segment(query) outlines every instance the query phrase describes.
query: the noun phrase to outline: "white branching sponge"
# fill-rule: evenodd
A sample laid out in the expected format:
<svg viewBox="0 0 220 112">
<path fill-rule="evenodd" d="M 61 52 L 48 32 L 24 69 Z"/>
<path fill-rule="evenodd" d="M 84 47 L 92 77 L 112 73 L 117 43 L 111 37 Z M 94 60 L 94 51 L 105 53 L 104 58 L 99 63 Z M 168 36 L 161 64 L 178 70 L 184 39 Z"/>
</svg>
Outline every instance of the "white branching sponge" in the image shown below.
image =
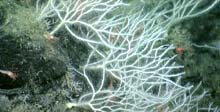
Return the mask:
<svg viewBox="0 0 220 112">
<path fill-rule="evenodd" d="M 51 37 L 61 29 L 66 29 L 72 36 L 72 38 L 78 39 L 86 44 L 92 49 L 85 65 L 82 65 L 81 69 L 69 68 L 76 71 L 84 77 L 90 87 L 90 91 L 81 96 L 77 102 L 66 103 L 68 107 L 77 107 L 88 108 L 94 111 L 101 112 L 187 112 L 198 111 L 206 108 L 200 108 L 198 102 L 206 93 L 194 97 L 194 90 L 192 90 L 192 86 L 184 86 L 180 85 L 181 76 L 185 73 L 174 72 L 184 67 L 175 63 L 173 59 L 177 56 L 168 56 L 167 53 L 175 46 L 162 44 L 161 41 L 166 38 L 167 32 L 171 26 L 185 19 L 195 17 L 207 12 L 217 4 L 220 0 L 215 0 L 206 7 L 198 8 L 207 0 L 164 0 L 151 10 L 146 12 L 142 11 L 129 14 L 114 15 L 114 11 L 121 7 L 125 7 L 129 4 L 124 3 L 120 0 L 49 0 L 45 6 L 41 7 L 37 5 L 37 9 L 40 13 L 39 19 L 44 19 L 48 17 L 52 17 L 57 18 L 57 22 L 50 32 Z M 96 77 L 95 82 L 91 75 L 93 73 Z M 215 111 L 210 107 L 207 110 Z"/>
</svg>

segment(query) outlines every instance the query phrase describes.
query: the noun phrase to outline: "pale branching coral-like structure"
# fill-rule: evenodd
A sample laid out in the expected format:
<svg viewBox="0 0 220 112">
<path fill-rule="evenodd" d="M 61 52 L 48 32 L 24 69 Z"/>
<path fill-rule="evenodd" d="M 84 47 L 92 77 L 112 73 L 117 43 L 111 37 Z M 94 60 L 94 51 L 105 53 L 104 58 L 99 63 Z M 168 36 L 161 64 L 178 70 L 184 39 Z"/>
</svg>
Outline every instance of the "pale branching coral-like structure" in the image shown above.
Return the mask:
<svg viewBox="0 0 220 112">
<path fill-rule="evenodd" d="M 146 13 L 142 11 L 131 14 L 112 15 L 115 10 L 128 5 L 119 0 L 49 0 L 47 4 L 41 8 L 37 4 L 37 9 L 40 13 L 39 19 L 50 17 L 55 17 L 59 18 L 54 28 L 50 31 L 50 35 L 57 33 L 60 29 L 64 28 L 69 32 L 71 36 L 85 43 L 91 48 L 91 52 L 88 57 L 86 64 L 82 65 L 80 69 L 70 68 L 83 76 L 86 80 L 91 90 L 81 96 L 77 102 L 72 102 L 67 104 L 68 108 L 73 106 L 87 108 L 99 112 L 119 112 L 123 111 L 128 112 L 183 112 L 199 111 L 200 109 L 204 109 L 212 111 L 217 111 L 210 107 L 208 108 L 199 108 L 198 101 L 206 94 L 204 93 L 199 96 L 194 95 L 193 87 L 189 85 L 182 86 L 180 83 L 183 73 L 176 72 L 175 70 L 180 70 L 184 67 L 177 64 L 173 60 L 177 55 L 167 55 L 170 50 L 174 49 L 174 46 L 161 44 L 161 40 L 166 38 L 168 29 L 176 23 L 185 19 L 198 16 L 208 11 L 216 5 L 219 0 L 216 0 L 207 7 L 197 8 L 205 1 L 201 0 L 168 0 L 160 3 L 154 8 Z"/>
<path fill-rule="evenodd" d="M 110 48 L 120 49 L 119 47 L 115 47 L 109 43 L 107 39 L 109 35 L 127 35 L 122 32 L 113 31 L 116 27 L 122 24 L 123 24 L 125 18 L 121 18 L 121 16 L 116 16 L 112 17 L 112 15 L 107 15 L 109 14 L 119 7 L 127 5 L 128 4 L 123 3 L 119 0 L 64 0 L 60 1 L 56 0 L 49 0 L 45 7 L 41 8 L 36 8 L 38 9 L 42 9 L 41 13 L 39 18 L 52 17 L 55 13 L 59 19 L 60 20 L 58 24 L 49 34 L 53 35 L 60 29 L 64 27 L 73 37 L 87 43 L 96 44 L 106 46 Z M 108 19 L 105 17 L 109 16 L 109 18 Z"/>
<path fill-rule="evenodd" d="M 165 0 L 165 2 L 161 3 L 161 6 L 159 4 L 158 7 L 164 7 L 163 6 L 163 5 L 168 3 L 171 5 L 167 6 L 166 10 L 162 11 L 160 11 L 165 19 L 166 23 L 169 23 L 168 26 L 171 26 L 175 24 L 180 22 L 181 21 L 192 18 L 197 17 L 208 12 L 209 11 L 213 8 L 214 8 L 214 6 L 218 4 L 220 0 L 211 0 L 213 1 L 207 0 L 167 0 L 167 1 Z M 210 5 L 207 5 L 208 4 Z"/>
</svg>

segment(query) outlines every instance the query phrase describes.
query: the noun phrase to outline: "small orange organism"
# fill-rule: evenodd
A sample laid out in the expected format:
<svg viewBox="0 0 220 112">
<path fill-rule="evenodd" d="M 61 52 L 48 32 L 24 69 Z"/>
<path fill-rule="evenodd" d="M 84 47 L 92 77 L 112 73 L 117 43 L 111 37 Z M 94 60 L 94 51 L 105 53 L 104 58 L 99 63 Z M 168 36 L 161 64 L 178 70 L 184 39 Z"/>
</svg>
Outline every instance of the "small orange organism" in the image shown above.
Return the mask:
<svg viewBox="0 0 220 112">
<path fill-rule="evenodd" d="M 178 48 L 177 46 L 176 51 L 178 54 L 182 54 L 183 50 L 183 48 L 179 47 Z"/>
</svg>

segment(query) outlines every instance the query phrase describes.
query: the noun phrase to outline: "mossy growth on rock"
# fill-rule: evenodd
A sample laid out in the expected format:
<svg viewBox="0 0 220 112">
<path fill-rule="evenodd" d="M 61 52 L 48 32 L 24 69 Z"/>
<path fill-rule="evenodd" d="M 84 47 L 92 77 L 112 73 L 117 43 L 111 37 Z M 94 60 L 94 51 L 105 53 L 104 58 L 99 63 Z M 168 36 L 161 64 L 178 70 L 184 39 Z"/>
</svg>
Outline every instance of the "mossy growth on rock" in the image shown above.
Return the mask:
<svg viewBox="0 0 220 112">
<path fill-rule="evenodd" d="M 209 105 L 211 103 L 216 106 L 219 106 L 220 102 L 220 74 L 219 76 L 220 70 L 219 62 L 220 54 L 220 18 L 219 14 L 220 10 L 219 9 L 220 7 L 217 7 L 208 14 L 201 17 L 195 18 L 196 19 L 186 21 L 171 29 L 170 33 L 169 31 L 169 36 L 166 41 L 173 44 L 177 47 L 179 47 L 183 49 L 182 53 L 178 55 L 178 62 L 185 66 L 184 67 L 185 74 L 183 77 L 182 83 L 185 84 L 190 83 L 194 85 L 197 85 L 201 83 L 201 91 L 197 91 L 200 92 L 205 90 L 208 92 L 206 97 L 202 100 L 201 104 L 205 106 Z"/>
<path fill-rule="evenodd" d="M 13 72 L 17 74 L 16 80 L 13 80 L 3 74 L 0 75 L 0 88 L 6 89 L 17 88 L 23 86 L 31 81 L 35 84 L 40 84 L 50 82 L 54 79 L 63 76 L 67 70 L 66 64 L 67 60 L 64 53 L 60 53 L 59 47 L 58 40 L 50 41 L 45 36 L 47 33 L 47 27 L 45 22 L 37 20 L 37 14 L 34 8 L 29 7 L 29 8 L 19 5 L 12 1 L 4 0 L 0 2 L 1 22 L 0 20 L 1 26 L 0 33 L 1 31 L 0 40 L 1 44 L 0 45 L 0 69 L 9 71 Z"/>
<path fill-rule="evenodd" d="M 26 111 L 39 112 L 43 112 L 47 111 L 56 112 L 66 111 L 71 112 L 75 110 L 67 110 L 65 103 L 69 101 L 69 97 L 74 98 L 78 97 L 86 88 L 84 82 L 78 80 L 81 76 L 75 76 L 74 72 L 69 70 L 68 68 L 73 66 L 79 68 L 85 61 L 87 59 L 88 47 L 84 44 L 75 41 L 68 32 L 62 29 L 53 36 L 57 38 L 55 39 L 49 40 L 50 34 L 46 31 L 50 30 L 46 21 L 56 18 L 38 19 L 38 13 L 36 10 L 36 0 L 0 0 L 0 70 L 10 71 L 17 75 L 15 81 L 4 73 L 0 73 L 0 103 L 5 104 L 0 107 L 0 111 L 7 112 L 22 112 Z M 40 0 L 39 5 L 43 5 L 48 0 Z"/>
<path fill-rule="evenodd" d="M 42 40 L 42 34 L 44 34 L 45 33 L 47 29 L 46 22 L 43 21 L 39 19 L 37 19 L 39 15 L 35 8 L 33 7 L 28 7 L 28 8 L 17 4 L 14 2 L 10 0 L 5 2 L 5 0 L 1 1 L 3 2 L 0 2 L 1 5 L 0 5 L 3 10 L 2 13 L 4 13 L 4 23 L 3 27 L 5 28 L 1 29 L 7 34 L 9 34 L 14 37 L 18 37 L 25 36 L 29 37 L 34 40 Z"/>
</svg>

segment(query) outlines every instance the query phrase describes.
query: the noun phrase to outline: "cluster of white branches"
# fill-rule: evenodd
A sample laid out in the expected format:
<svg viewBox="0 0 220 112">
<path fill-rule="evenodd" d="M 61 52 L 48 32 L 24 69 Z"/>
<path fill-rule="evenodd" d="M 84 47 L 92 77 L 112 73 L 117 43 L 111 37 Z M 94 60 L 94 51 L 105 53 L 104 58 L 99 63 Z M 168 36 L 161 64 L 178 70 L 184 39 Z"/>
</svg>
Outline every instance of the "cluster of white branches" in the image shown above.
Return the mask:
<svg viewBox="0 0 220 112">
<path fill-rule="evenodd" d="M 47 4 L 41 8 L 37 2 L 37 11 L 40 11 L 39 19 L 50 17 L 60 18 L 53 29 L 49 33 L 54 36 L 59 30 L 64 28 L 69 32 L 72 37 L 81 41 L 88 45 L 91 49 L 91 52 L 88 57 L 86 64 L 82 65 L 80 69 L 70 68 L 85 78 L 91 90 L 81 96 L 77 102 L 72 102 L 67 104 L 68 108 L 74 106 L 79 107 L 88 108 L 94 111 L 107 112 L 118 112 L 122 111 L 131 112 L 145 112 L 143 111 L 152 112 L 179 112 L 183 111 L 185 112 L 198 111 L 205 108 L 200 108 L 198 102 L 205 94 L 205 93 L 198 96 L 194 94 L 193 87 L 189 85 L 182 86 L 180 83 L 183 72 L 175 72 L 182 69 L 184 67 L 175 63 L 174 59 L 177 55 L 169 56 L 167 55 L 170 50 L 174 49 L 174 46 L 161 44 L 161 41 L 166 38 L 169 27 L 180 21 L 188 18 L 195 17 L 207 12 L 217 4 L 219 0 L 213 1 L 208 7 L 198 8 L 205 0 L 168 0 L 160 3 L 154 8 L 146 13 L 144 11 L 136 12 L 129 14 L 113 15 L 115 10 L 117 10 L 128 5 L 119 0 L 48 0 Z M 210 107 L 206 109 L 212 111 L 217 111 Z"/>
</svg>

